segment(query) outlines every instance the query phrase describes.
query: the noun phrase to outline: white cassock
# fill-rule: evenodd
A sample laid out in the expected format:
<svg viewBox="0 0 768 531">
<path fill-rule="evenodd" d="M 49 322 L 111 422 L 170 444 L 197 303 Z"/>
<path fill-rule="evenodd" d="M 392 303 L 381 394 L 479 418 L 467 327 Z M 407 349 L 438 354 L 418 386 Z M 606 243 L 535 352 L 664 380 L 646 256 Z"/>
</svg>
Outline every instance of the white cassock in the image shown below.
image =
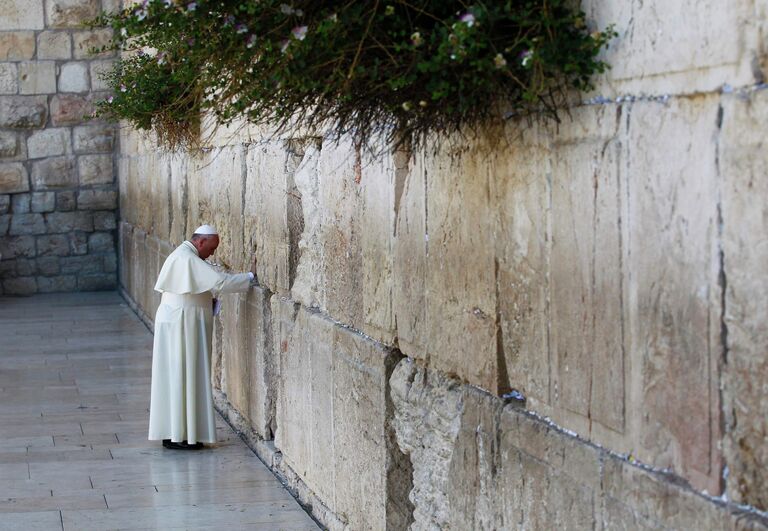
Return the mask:
<svg viewBox="0 0 768 531">
<path fill-rule="evenodd" d="M 149 431 L 149 440 L 165 440 L 210 443 L 216 442 L 215 421 L 211 385 L 212 293 L 248 291 L 252 277 L 251 273 L 229 274 L 220 272 L 199 257 L 197 250 L 191 242 L 185 241 L 170 254 L 163 265 L 154 289 L 163 295 L 155 317 Z"/>
</svg>

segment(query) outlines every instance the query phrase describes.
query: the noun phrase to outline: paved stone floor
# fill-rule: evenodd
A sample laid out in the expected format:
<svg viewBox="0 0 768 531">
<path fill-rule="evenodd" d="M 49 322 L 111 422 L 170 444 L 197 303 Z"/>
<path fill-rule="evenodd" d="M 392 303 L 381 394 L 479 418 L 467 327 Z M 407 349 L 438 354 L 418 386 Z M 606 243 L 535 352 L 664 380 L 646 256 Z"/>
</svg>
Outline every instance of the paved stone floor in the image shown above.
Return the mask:
<svg viewBox="0 0 768 531">
<path fill-rule="evenodd" d="M 152 336 L 116 293 L 48 294 L 26 298 L 0 298 L 0 529 L 44 530 L 154 529 L 315 529 L 316 525 L 277 480 L 222 420 L 218 421 L 218 445 L 196 452 L 164 450 L 158 442 L 147 441 Z"/>
</svg>

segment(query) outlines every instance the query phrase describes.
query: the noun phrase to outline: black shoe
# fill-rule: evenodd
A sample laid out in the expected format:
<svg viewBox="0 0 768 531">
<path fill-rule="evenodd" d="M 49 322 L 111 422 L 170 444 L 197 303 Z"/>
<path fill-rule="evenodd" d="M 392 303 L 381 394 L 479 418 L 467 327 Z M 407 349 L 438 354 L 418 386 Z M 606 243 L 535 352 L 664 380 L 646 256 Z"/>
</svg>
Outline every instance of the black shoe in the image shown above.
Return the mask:
<svg viewBox="0 0 768 531">
<path fill-rule="evenodd" d="M 162 441 L 163 447 L 168 449 L 189 450 L 198 450 L 204 448 L 204 446 L 202 443 L 188 444 L 187 441 L 178 442 L 174 442 L 168 439 Z"/>
</svg>

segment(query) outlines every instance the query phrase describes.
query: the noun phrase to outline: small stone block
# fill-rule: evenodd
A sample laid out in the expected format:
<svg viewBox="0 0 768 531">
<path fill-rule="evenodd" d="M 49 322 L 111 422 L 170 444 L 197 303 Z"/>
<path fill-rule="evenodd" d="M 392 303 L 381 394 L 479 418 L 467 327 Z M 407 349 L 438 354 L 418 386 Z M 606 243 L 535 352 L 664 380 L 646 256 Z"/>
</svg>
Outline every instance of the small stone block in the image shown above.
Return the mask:
<svg viewBox="0 0 768 531">
<path fill-rule="evenodd" d="M 77 284 L 76 277 L 71 275 L 69 276 L 41 277 L 37 277 L 38 292 L 42 293 L 67 292 L 75 291 Z"/>
<path fill-rule="evenodd" d="M 19 91 L 18 75 L 17 68 L 15 63 L 0 63 L 0 94 L 15 94 Z"/>
<path fill-rule="evenodd" d="M 73 34 L 74 48 L 74 57 L 78 59 L 106 58 L 114 55 L 114 50 L 107 50 L 103 52 L 95 53 L 90 53 L 94 49 L 100 49 L 105 46 L 109 45 L 112 37 L 112 30 L 107 28 L 88 31 L 78 32 Z"/>
<path fill-rule="evenodd" d="M 7 234 L 10 224 L 11 216 L 3 213 L 0 217 L 0 236 L 4 236 Z"/>
<path fill-rule="evenodd" d="M 33 276 L 37 268 L 35 259 L 16 259 L 16 276 Z"/>
<path fill-rule="evenodd" d="M 11 30 L 40 30 L 44 28 L 43 2 L 39 1 L 21 0 L 5 0 L 0 3 L 0 12 L 3 14 L 0 17 L 0 31 Z"/>
<path fill-rule="evenodd" d="M 32 258 L 36 256 L 36 246 L 35 237 L 31 236 L 21 236 L 19 237 L 14 237 L 0 238 L 0 256 L 2 256 L 4 260 L 19 257 L 25 257 Z"/>
<path fill-rule="evenodd" d="M 54 126 L 69 125 L 73 125 L 81 123 L 93 112 L 93 104 L 86 98 L 78 95 L 70 94 L 63 94 L 52 97 L 51 108 L 52 122 Z"/>
<path fill-rule="evenodd" d="M 61 92 L 87 92 L 89 89 L 89 75 L 87 63 L 83 62 L 71 62 L 61 65 L 60 70 L 58 84 L 58 90 Z"/>
<path fill-rule="evenodd" d="M 106 90 L 110 89 L 108 82 L 101 77 L 110 71 L 114 65 L 114 60 L 102 60 L 100 61 L 92 61 L 90 65 L 90 70 L 91 88 L 93 91 Z"/>
<path fill-rule="evenodd" d="M 13 236 L 42 234 L 46 232 L 45 221 L 42 214 L 36 213 L 26 213 L 24 214 L 14 214 L 12 218 L 11 225 L 9 231 L 9 235 Z"/>
<path fill-rule="evenodd" d="M 74 149 L 76 153 L 112 153 L 115 141 L 115 131 L 113 127 L 102 125 L 96 125 L 92 126 L 79 126 L 74 128 L 73 133 L 73 139 Z"/>
<path fill-rule="evenodd" d="M 61 271 L 62 274 L 78 274 L 82 275 L 86 274 L 103 273 L 103 262 L 95 257 L 89 256 L 69 256 L 60 259 Z"/>
<path fill-rule="evenodd" d="M 10 131 L 0 131 L 0 158 L 9 158 L 16 157 L 19 153 L 19 139 L 17 133 Z"/>
<path fill-rule="evenodd" d="M 78 208 L 82 210 L 111 210 L 117 208 L 117 192 L 113 190 L 81 190 L 78 195 Z"/>
<path fill-rule="evenodd" d="M 75 171 L 75 162 L 74 157 L 55 157 L 37 161 L 32 163 L 32 179 L 34 190 L 44 190 L 73 187 L 77 185 L 77 177 Z"/>
<path fill-rule="evenodd" d="M 56 197 L 56 210 L 62 212 L 73 211 L 76 207 L 76 192 L 72 191 L 66 191 L 64 192 L 57 192 Z"/>
<path fill-rule="evenodd" d="M 55 211 L 56 194 L 53 192 L 36 192 L 32 193 L 31 204 L 31 212 L 46 213 Z"/>
<path fill-rule="evenodd" d="M 17 32 L 6 32 L 0 33 L 0 61 L 19 61 L 32 59 L 35 52 L 35 41 L 34 32 L 28 31 L 21 31 Z"/>
<path fill-rule="evenodd" d="M 54 28 L 80 28 L 85 20 L 93 19 L 100 13 L 100 4 L 98 0 L 46 0 L 46 21 L 48 26 Z"/>
<path fill-rule="evenodd" d="M 78 164 L 80 179 L 80 185 L 86 186 L 102 184 L 111 184 L 114 180 L 112 155 L 88 155 L 79 157 Z"/>
<path fill-rule="evenodd" d="M 105 233 L 95 233 L 90 235 L 88 244 L 89 254 L 101 253 L 112 252 L 115 250 L 114 240 L 111 233 L 103 232 Z"/>
<path fill-rule="evenodd" d="M 29 190 L 29 181 L 26 169 L 21 163 L 7 163 L 5 164 L 0 164 L 0 193 L 12 193 L 25 192 Z"/>
<path fill-rule="evenodd" d="M 76 255 L 83 255 L 87 254 L 87 234 L 77 232 L 69 234 L 69 241 L 71 254 Z"/>
<path fill-rule="evenodd" d="M 70 253 L 69 239 L 67 235 L 59 234 L 54 235 L 37 236 L 37 248 L 40 256 L 68 256 Z"/>
<path fill-rule="evenodd" d="M 9 96 L 5 97 L 0 97 L 0 127 L 19 129 L 39 128 L 44 126 L 46 122 L 48 113 L 47 100 L 45 96 Z"/>
<path fill-rule="evenodd" d="M 11 195 L 0 195 L 0 214 L 4 214 L 9 213 L 11 200 L 10 199 Z"/>
<path fill-rule="evenodd" d="M 111 211 L 93 212 L 93 228 L 97 231 L 107 231 L 116 229 L 117 225 L 115 212 Z"/>
<path fill-rule="evenodd" d="M 50 276 L 59 274 L 60 270 L 59 258 L 55 256 L 46 256 L 37 258 L 37 270 L 38 274 Z"/>
<path fill-rule="evenodd" d="M 66 233 L 77 230 L 78 231 L 93 232 L 93 220 L 90 212 L 82 211 L 71 211 L 69 212 L 53 212 L 46 215 L 47 232 L 50 234 L 62 233 Z"/>
<path fill-rule="evenodd" d="M 20 214 L 29 213 L 31 210 L 31 194 L 27 193 L 17 194 L 11 196 L 11 210 L 13 214 Z"/>
<path fill-rule="evenodd" d="M 37 62 L 25 62 L 20 64 L 19 71 L 19 85 L 21 94 L 51 94 L 56 92 L 56 66 L 54 61 L 39 61 Z"/>
<path fill-rule="evenodd" d="M 37 292 L 37 285 L 34 277 L 19 277 L 8 279 L 3 281 L 3 287 L 5 295 L 30 295 Z"/>
<path fill-rule="evenodd" d="M 72 46 L 70 34 L 64 31 L 44 31 L 38 35 L 37 40 L 38 59 L 56 59 L 63 60 L 70 59 L 72 54 Z"/>
<path fill-rule="evenodd" d="M 28 157 L 32 159 L 39 158 L 63 155 L 70 152 L 70 131 L 66 128 L 53 128 L 35 132 L 27 139 Z"/>
</svg>

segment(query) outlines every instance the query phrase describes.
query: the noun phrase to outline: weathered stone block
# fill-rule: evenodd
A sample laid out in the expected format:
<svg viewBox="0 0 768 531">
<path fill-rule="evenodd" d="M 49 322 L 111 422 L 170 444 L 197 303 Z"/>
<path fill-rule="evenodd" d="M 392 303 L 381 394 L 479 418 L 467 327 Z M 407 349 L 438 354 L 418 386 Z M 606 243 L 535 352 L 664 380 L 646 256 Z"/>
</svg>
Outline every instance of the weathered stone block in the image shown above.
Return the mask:
<svg viewBox="0 0 768 531">
<path fill-rule="evenodd" d="M 102 258 L 103 269 L 105 273 L 116 273 L 118 268 L 117 267 L 117 257 L 116 253 L 112 253 L 107 255 Z"/>
<path fill-rule="evenodd" d="M 20 258 L 16 260 L 16 272 L 17 276 L 31 276 L 35 274 L 37 269 L 36 260 L 34 259 L 28 259 Z"/>
<path fill-rule="evenodd" d="M 10 224 L 11 216 L 6 214 L 0 214 L 0 236 L 4 236 L 7 234 Z"/>
<path fill-rule="evenodd" d="M 768 281 L 766 275 L 768 271 L 768 209 L 764 200 L 768 191 L 768 155 L 766 151 L 764 127 L 768 112 L 768 94 L 764 90 L 751 93 L 747 99 L 740 95 L 728 96 L 722 100 L 722 128 L 718 151 L 720 168 L 722 223 L 722 261 L 719 265 L 721 284 L 720 288 L 725 290 L 724 315 L 714 326 L 723 326 L 724 337 L 719 340 L 727 342 L 727 362 L 723 364 L 723 381 L 720 388 L 723 395 L 726 428 L 725 453 L 729 473 L 726 486 L 728 497 L 739 503 L 752 505 L 762 510 L 768 510 L 768 411 L 768 320 Z"/>
<path fill-rule="evenodd" d="M 100 253 L 113 252 L 115 249 L 114 239 L 112 233 L 107 232 L 97 233 L 89 235 L 88 244 L 89 253 L 93 254 L 96 253 Z"/>
<path fill-rule="evenodd" d="M 42 214 L 36 213 L 25 213 L 23 214 L 14 214 L 12 218 L 9 234 L 13 236 L 24 235 L 32 235 L 45 233 L 45 221 Z"/>
<path fill-rule="evenodd" d="M 84 255 L 88 253 L 87 239 L 88 235 L 85 233 L 79 232 L 76 232 L 68 234 L 68 240 L 70 249 L 70 253 L 74 255 Z"/>
<path fill-rule="evenodd" d="M 0 193 L 12 193 L 25 192 L 29 190 L 29 181 L 26 169 L 21 163 L 7 163 L 5 164 L 0 164 Z"/>
<path fill-rule="evenodd" d="M 87 155 L 78 157 L 79 181 L 81 186 L 86 186 L 104 184 L 110 184 L 114 182 L 113 159 L 112 155 Z"/>
<path fill-rule="evenodd" d="M 27 193 L 22 194 L 15 194 L 11 196 L 11 209 L 14 214 L 18 214 L 29 213 L 31 210 L 31 194 Z"/>
<path fill-rule="evenodd" d="M 17 156 L 20 151 L 20 146 L 18 134 L 11 131 L 0 131 L 0 158 L 12 158 Z"/>
<path fill-rule="evenodd" d="M 87 126 L 78 126 L 73 129 L 73 142 L 75 152 L 79 154 L 86 153 L 112 153 L 115 143 L 115 131 L 114 127 L 107 125 L 91 125 Z"/>
<path fill-rule="evenodd" d="M 77 185 L 77 175 L 75 169 L 75 158 L 66 156 L 45 159 L 38 161 L 32 162 L 32 182 L 34 190 L 48 190 L 52 189 L 73 187 Z"/>
<path fill-rule="evenodd" d="M 72 212 L 54 212 L 46 215 L 47 233 L 65 233 L 76 230 L 87 232 L 91 232 L 94 230 L 93 217 L 91 213 L 86 211 L 76 211 Z"/>
<path fill-rule="evenodd" d="M 636 455 L 640 461 L 673 471 L 689 480 L 694 487 L 716 495 L 720 495 L 722 463 L 719 441 L 721 432 L 719 387 L 716 375 L 723 355 L 720 316 L 721 289 L 718 284 L 718 219 L 717 132 L 719 96 L 713 95 L 690 99 L 673 99 L 666 105 L 650 103 L 633 105 L 627 142 L 630 147 L 627 161 L 626 196 L 626 246 L 627 312 L 624 325 L 636 381 L 637 397 L 642 408 Z M 661 164 L 656 155 L 660 150 L 678 154 Z M 603 314 L 606 321 L 617 314 Z"/>
<path fill-rule="evenodd" d="M 0 4 L 0 11 L 3 15 L 0 19 L 0 31 L 11 30 L 39 30 L 44 28 L 43 3 L 37 1 L 31 2 L 28 0 L 3 0 Z"/>
<path fill-rule="evenodd" d="M 60 260 L 60 269 L 62 274 L 72 274 L 83 275 L 100 273 L 104 273 L 103 265 L 103 261 L 93 256 L 69 256 L 58 259 Z"/>
<path fill-rule="evenodd" d="M 53 212 L 55 208 L 56 193 L 52 192 L 36 192 L 31 194 L 31 211 L 41 213 Z"/>
<path fill-rule="evenodd" d="M 425 155 L 427 220 L 428 245 L 426 275 L 428 296 L 426 300 L 427 356 L 434 368 L 456 374 L 474 384 L 495 393 L 499 391 L 497 339 L 494 239 L 494 218 L 488 215 L 488 190 L 492 173 L 494 152 L 487 139 L 479 138 L 473 142 L 458 140 L 455 148 Z"/>
<path fill-rule="evenodd" d="M 89 59 L 110 57 L 114 55 L 114 51 L 108 50 L 102 52 L 92 53 L 92 49 L 99 49 L 108 45 L 112 37 L 112 30 L 108 28 L 86 31 L 76 32 L 73 34 L 74 50 L 74 57 L 77 59 Z"/>
<path fill-rule="evenodd" d="M 56 92 L 56 65 L 54 61 L 37 61 L 33 62 L 24 62 L 20 64 L 19 68 L 20 94 L 50 94 Z"/>
<path fill-rule="evenodd" d="M 86 210 L 109 210 L 117 208 L 117 192 L 113 190 L 80 190 L 78 194 L 77 204 L 79 209 Z"/>
<path fill-rule="evenodd" d="M 6 237 L 0 238 L 0 256 L 5 260 L 20 257 L 34 258 L 37 255 L 35 237 L 31 236 L 21 236 L 17 237 Z"/>
<path fill-rule="evenodd" d="M 73 275 L 61 275 L 63 276 L 45 277 L 37 277 L 36 282 L 37 280 L 38 291 L 42 293 L 65 292 L 75 291 L 77 284 L 77 277 Z"/>
<path fill-rule="evenodd" d="M 34 56 L 35 50 L 35 39 L 34 32 L 30 31 L 18 31 L 16 32 L 4 32 L 0 33 L 0 61 L 21 61 L 30 59 Z"/>
<path fill-rule="evenodd" d="M 14 94 L 18 93 L 19 87 L 19 78 L 16 63 L 0 63 L 0 94 L 4 95 L 7 94 Z"/>
<path fill-rule="evenodd" d="M 83 21 L 95 18 L 100 12 L 100 4 L 98 0 L 46 0 L 46 22 L 49 27 L 58 28 L 78 28 L 82 27 Z"/>
<path fill-rule="evenodd" d="M 117 229 L 116 213 L 112 211 L 104 211 L 102 212 L 93 212 L 93 222 L 94 230 L 99 231 L 107 231 Z"/>
<path fill-rule="evenodd" d="M 10 209 L 11 200 L 10 199 L 11 196 L 7 195 L 0 195 L 0 214 L 6 214 Z"/>
<path fill-rule="evenodd" d="M 72 191 L 66 191 L 62 192 L 56 192 L 56 211 L 64 212 L 74 210 L 76 207 L 76 192 Z"/>
<path fill-rule="evenodd" d="M 70 59 L 72 55 L 72 43 L 70 33 L 65 31 L 45 31 L 37 35 L 37 59 L 44 59 L 61 60 Z"/>
<path fill-rule="evenodd" d="M 89 81 L 88 65 L 84 62 L 68 62 L 61 65 L 58 80 L 58 88 L 59 92 L 87 92 L 90 86 Z"/>
<path fill-rule="evenodd" d="M 39 158 L 63 155 L 71 152 L 70 143 L 70 130 L 67 128 L 50 128 L 34 132 L 27 138 L 27 149 L 29 158 Z"/>
<path fill-rule="evenodd" d="M 94 274 L 92 275 L 80 275 L 77 279 L 77 291 L 103 291 L 116 289 L 116 274 Z"/>
<path fill-rule="evenodd" d="M 74 125 L 83 122 L 85 118 L 93 112 L 93 105 L 91 101 L 85 97 L 73 94 L 64 94 L 54 96 L 51 101 L 51 108 L 52 122 L 54 126 L 69 125 Z"/>
<path fill-rule="evenodd" d="M 70 253 L 69 237 L 64 234 L 57 234 L 55 235 L 46 235 L 37 237 L 37 244 L 38 254 L 41 256 L 68 256 Z"/>
<path fill-rule="evenodd" d="M 49 276 L 57 275 L 60 271 L 59 257 L 54 256 L 47 256 L 43 257 L 39 257 L 36 259 L 37 271 L 38 274 Z M 38 280 L 38 285 L 40 286 L 39 278 Z"/>
<path fill-rule="evenodd" d="M 114 65 L 114 60 L 99 60 L 90 62 L 90 74 L 91 90 L 96 91 L 105 91 L 110 89 L 108 82 L 102 77 L 110 71 Z"/>
<path fill-rule="evenodd" d="M 37 292 L 37 285 L 34 277 L 19 277 L 3 280 L 3 290 L 6 295 L 30 295 Z"/>
<path fill-rule="evenodd" d="M 7 97 L 0 97 L 0 127 L 18 129 L 39 128 L 45 126 L 48 111 L 47 100 L 45 96 L 9 96 Z"/>
</svg>

